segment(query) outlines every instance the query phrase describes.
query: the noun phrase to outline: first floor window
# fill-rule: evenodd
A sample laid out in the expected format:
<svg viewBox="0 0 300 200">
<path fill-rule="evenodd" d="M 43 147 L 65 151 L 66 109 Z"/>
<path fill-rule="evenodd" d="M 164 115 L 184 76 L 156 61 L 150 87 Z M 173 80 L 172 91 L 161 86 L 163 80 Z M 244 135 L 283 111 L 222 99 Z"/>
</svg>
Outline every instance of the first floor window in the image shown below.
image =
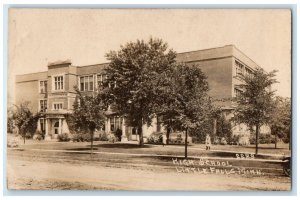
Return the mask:
<svg viewBox="0 0 300 200">
<path fill-rule="evenodd" d="M 117 131 L 119 128 L 121 131 L 122 127 L 122 118 L 117 116 L 115 117 L 111 117 L 110 120 L 110 127 L 111 129 L 109 130 L 113 131 Z"/>
<path fill-rule="evenodd" d="M 98 88 L 101 88 L 103 85 L 104 79 L 104 75 L 102 74 L 98 74 L 97 77 L 97 82 Z"/>
<path fill-rule="evenodd" d="M 47 100 L 40 100 L 40 112 L 46 112 L 47 110 Z"/>
<path fill-rule="evenodd" d="M 235 97 L 240 97 L 242 93 L 242 91 L 236 88 L 235 87 L 234 92 Z"/>
</svg>

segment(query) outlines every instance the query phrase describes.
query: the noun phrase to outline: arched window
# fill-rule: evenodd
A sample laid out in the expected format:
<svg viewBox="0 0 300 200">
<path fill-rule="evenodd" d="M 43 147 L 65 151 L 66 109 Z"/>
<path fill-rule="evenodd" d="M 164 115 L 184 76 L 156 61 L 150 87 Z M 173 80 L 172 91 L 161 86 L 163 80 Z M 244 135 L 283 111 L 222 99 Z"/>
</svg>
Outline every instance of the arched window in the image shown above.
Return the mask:
<svg viewBox="0 0 300 200">
<path fill-rule="evenodd" d="M 53 126 L 58 128 L 59 126 L 59 122 L 57 122 L 54 124 L 55 125 Z"/>
</svg>

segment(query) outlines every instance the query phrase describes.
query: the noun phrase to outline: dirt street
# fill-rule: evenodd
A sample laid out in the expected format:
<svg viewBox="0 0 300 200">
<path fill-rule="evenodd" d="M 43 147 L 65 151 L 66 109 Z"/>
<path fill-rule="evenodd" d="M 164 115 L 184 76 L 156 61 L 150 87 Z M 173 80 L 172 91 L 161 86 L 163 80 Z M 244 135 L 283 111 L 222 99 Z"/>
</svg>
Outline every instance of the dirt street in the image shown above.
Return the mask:
<svg viewBox="0 0 300 200">
<path fill-rule="evenodd" d="M 257 190 L 290 190 L 290 178 L 282 176 L 248 176 L 233 174 L 230 175 L 220 174 L 177 173 L 175 168 L 165 168 L 161 166 L 156 166 L 147 161 L 136 166 L 124 165 L 120 162 L 112 163 L 108 166 L 100 162 L 89 164 L 88 162 L 74 161 L 71 158 L 67 161 L 61 159 L 50 154 L 46 154 L 42 156 L 37 153 L 33 154 L 32 152 L 23 155 L 17 152 L 8 154 L 7 168 L 8 184 L 8 189 L 41 189 L 45 190 L 66 189 L 73 189 L 86 190 L 90 189 L 101 190 L 150 190 L 209 191 L 224 191 Z M 115 160 L 129 159 L 131 158 L 122 156 Z M 87 159 L 90 155 L 85 155 Z"/>
</svg>

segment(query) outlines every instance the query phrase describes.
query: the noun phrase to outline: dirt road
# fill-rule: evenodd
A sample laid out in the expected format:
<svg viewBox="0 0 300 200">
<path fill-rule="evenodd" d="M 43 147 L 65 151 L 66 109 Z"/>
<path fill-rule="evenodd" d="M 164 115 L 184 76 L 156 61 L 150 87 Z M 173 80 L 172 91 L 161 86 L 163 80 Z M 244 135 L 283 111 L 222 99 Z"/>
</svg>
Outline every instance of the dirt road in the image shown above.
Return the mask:
<svg viewBox="0 0 300 200">
<path fill-rule="evenodd" d="M 60 156 L 50 153 L 26 152 L 9 152 L 7 164 L 8 189 L 41 189 L 45 190 L 66 189 L 75 189 L 86 190 L 90 189 L 101 190 L 160 190 L 193 191 L 213 191 L 270 190 L 290 190 L 290 178 L 282 176 L 252 176 L 217 174 L 181 173 L 176 172 L 175 167 L 168 167 L 158 166 L 151 162 L 151 158 L 135 165 L 128 165 L 128 157 L 121 156 L 117 157 L 107 165 L 103 162 L 88 162 L 90 155 L 81 155 L 87 161 L 82 163 L 82 160 L 76 160 L 76 155 L 62 159 L 63 154 Z M 123 164 L 122 160 L 127 160 L 127 164 Z M 131 161 L 138 160 L 136 158 Z"/>
</svg>

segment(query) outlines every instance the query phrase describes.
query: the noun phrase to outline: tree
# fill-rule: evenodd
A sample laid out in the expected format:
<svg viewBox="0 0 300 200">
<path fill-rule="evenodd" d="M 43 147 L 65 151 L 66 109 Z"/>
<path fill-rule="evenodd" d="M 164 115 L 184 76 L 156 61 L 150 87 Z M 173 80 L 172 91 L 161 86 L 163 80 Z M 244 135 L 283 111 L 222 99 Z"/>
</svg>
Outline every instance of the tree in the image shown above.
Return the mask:
<svg viewBox="0 0 300 200">
<path fill-rule="evenodd" d="M 82 131 L 87 132 L 90 134 L 91 142 L 91 152 L 93 152 L 93 147 L 94 135 L 95 129 L 99 129 L 104 127 L 105 121 L 105 117 L 104 113 L 106 109 L 106 107 L 102 100 L 100 99 L 98 95 L 88 96 L 89 95 L 84 95 L 77 89 L 79 88 L 75 88 L 77 95 L 76 99 L 73 106 L 73 112 L 69 118 L 69 122 L 70 120 L 73 128 L 74 127 L 77 131 Z"/>
<path fill-rule="evenodd" d="M 278 138 L 288 140 L 290 143 L 290 136 L 291 116 L 291 103 L 290 98 L 287 98 L 279 97 L 278 96 L 274 99 L 273 104 L 273 109 L 271 115 L 270 123 L 269 124 L 271 128 L 271 134 L 274 135 L 275 139 L 275 148 L 277 148 L 277 142 Z"/>
<path fill-rule="evenodd" d="M 173 122 L 167 126 L 172 126 L 172 128 L 181 127 L 185 132 L 185 156 L 187 159 L 187 141 L 188 131 L 206 125 L 209 120 L 209 117 L 211 113 L 212 107 L 210 100 L 207 94 L 208 90 L 208 84 L 207 79 L 203 72 L 195 65 L 191 66 L 184 64 L 177 64 L 173 69 L 171 78 L 169 80 L 169 87 L 166 93 L 168 94 L 167 97 L 161 107 L 161 112 L 159 113 L 165 123 Z"/>
<path fill-rule="evenodd" d="M 14 109 L 10 112 L 12 112 L 11 116 L 11 120 L 8 121 L 13 121 L 13 123 L 18 129 L 18 133 L 23 137 L 24 143 L 25 144 L 26 137 L 26 133 L 30 133 L 32 136 L 37 128 L 37 123 L 40 115 L 39 113 L 35 114 L 32 113 L 28 106 L 29 104 L 29 102 L 24 102 L 19 105 L 14 105 Z"/>
<path fill-rule="evenodd" d="M 224 137 L 228 143 L 230 143 L 232 139 L 232 128 L 230 120 L 227 120 L 221 110 L 218 114 L 217 118 L 216 129 L 216 135 L 221 138 Z"/>
<path fill-rule="evenodd" d="M 239 97 L 237 97 L 237 107 L 234 118 L 236 122 L 240 123 L 244 123 L 248 125 L 251 130 L 253 126 L 255 127 L 256 147 L 255 153 L 258 154 L 258 145 L 259 131 L 260 127 L 264 124 L 268 124 L 270 117 L 271 112 L 273 108 L 272 99 L 274 96 L 274 92 L 276 92 L 271 90 L 271 85 L 277 82 L 275 78 L 277 71 L 273 71 L 269 73 L 265 72 L 262 68 L 258 68 L 253 71 L 251 75 L 246 75 L 240 74 L 240 78 L 242 79 L 243 83 L 240 85 L 241 93 Z"/>
<path fill-rule="evenodd" d="M 109 87 L 106 87 L 101 94 L 104 99 L 111 104 L 113 103 L 120 114 L 126 116 L 129 123 L 133 126 L 138 127 L 138 133 L 140 136 L 140 145 L 143 146 L 143 135 L 142 126 L 145 124 L 151 124 L 152 120 L 161 104 L 162 104 L 166 95 L 167 81 L 173 66 L 176 62 L 175 59 L 176 55 L 174 51 L 168 49 L 168 45 L 159 39 L 153 39 L 151 38 L 148 43 L 138 39 L 136 42 L 129 42 L 118 51 L 111 51 L 106 56 L 110 62 L 108 66 L 105 70 L 107 74 Z"/>
</svg>

